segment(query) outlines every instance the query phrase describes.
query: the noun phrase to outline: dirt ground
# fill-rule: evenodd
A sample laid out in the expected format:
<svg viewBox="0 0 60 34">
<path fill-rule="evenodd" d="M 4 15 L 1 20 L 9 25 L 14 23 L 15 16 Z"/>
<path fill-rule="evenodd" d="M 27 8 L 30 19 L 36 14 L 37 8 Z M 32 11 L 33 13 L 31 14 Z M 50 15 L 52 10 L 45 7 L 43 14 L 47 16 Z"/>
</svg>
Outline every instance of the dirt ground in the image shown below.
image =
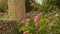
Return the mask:
<svg viewBox="0 0 60 34">
<path fill-rule="evenodd" d="M 17 25 L 15 21 L 13 20 L 0 20 L 0 34 L 17 34 Z"/>
</svg>

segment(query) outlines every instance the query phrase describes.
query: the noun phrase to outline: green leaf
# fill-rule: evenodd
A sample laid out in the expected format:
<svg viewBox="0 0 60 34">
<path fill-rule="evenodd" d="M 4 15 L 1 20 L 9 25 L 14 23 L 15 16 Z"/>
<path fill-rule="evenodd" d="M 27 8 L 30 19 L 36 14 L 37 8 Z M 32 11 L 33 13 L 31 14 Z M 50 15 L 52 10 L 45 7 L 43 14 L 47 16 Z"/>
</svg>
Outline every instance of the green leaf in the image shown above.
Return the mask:
<svg viewBox="0 0 60 34">
<path fill-rule="evenodd" d="M 25 25 L 25 27 L 28 27 L 29 25 L 28 21 Z"/>
</svg>

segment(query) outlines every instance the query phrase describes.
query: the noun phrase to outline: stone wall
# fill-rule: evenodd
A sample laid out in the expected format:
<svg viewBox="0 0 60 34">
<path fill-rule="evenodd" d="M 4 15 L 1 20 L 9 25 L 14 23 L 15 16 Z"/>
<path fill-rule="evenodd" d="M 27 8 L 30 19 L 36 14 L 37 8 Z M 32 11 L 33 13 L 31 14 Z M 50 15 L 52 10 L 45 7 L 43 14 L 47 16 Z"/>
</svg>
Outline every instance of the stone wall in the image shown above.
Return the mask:
<svg viewBox="0 0 60 34">
<path fill-rule="evenodd" d="M 13 20 L 0 20 L 0 34 L 17 34 L 17 25 L 15 21 Z"/>
</svg>

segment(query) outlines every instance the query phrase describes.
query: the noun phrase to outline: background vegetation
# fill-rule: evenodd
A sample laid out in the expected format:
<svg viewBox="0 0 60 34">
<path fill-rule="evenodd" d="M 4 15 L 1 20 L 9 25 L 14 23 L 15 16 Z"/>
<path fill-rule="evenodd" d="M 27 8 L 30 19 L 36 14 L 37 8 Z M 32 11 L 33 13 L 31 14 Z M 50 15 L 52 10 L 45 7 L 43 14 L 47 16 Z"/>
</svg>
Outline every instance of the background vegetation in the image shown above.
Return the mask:
<svg viewBox="0 0 60 34">
<path fill-rule="evenodd" d="M 26 14 L 26 18 L 23 20 L 20 21 L 19 20 L 16 20 L 18 26 L 18 32 L 19 32 L 19 34 L 60 34 L 60 0 L 42 0 L 42 5 L 39 4 L 37 3 L 34 0 L 26 0 L 25 5 L 27 7 L 25 9 L 26 9 L 26 13 L 28 13 Z M 0 12 L 3 12 L 3 11 L 6 12 L 7 11 L 6 9 L 7 9 L 8 6 L 7 6 L 7 0 L 0 0 Z M 6 11 L 5 11 L 6 10 Z"/>
</svg>

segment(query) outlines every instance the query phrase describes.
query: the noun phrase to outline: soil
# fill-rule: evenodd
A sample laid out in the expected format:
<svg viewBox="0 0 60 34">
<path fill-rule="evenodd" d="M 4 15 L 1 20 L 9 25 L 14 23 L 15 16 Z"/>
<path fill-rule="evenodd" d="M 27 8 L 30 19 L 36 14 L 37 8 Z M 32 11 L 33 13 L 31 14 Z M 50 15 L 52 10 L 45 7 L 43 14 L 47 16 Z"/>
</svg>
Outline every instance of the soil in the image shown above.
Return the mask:
<svg viewBox="0 0 60 34">
<path fill-rule="evenodd" d="M 16 21 L 12 20 L 0 20 L 0 34 L 17 34 L 17 26 Z"/>
</svg>

